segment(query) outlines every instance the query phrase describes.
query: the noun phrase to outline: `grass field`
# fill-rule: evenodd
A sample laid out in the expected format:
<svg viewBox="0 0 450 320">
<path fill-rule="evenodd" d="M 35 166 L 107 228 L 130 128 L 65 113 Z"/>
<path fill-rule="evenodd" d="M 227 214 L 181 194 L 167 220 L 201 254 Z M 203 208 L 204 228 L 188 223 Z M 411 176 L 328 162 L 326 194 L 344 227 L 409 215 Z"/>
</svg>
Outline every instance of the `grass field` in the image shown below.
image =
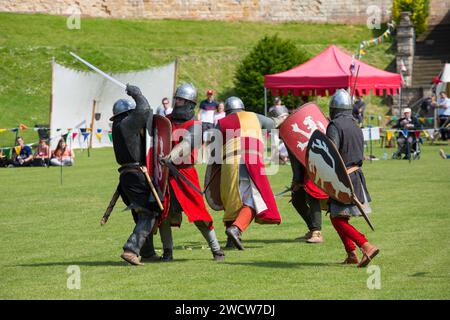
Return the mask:
<svg viewBox="0 0 450 320">
<path fill-rule="evenodd" d="M 120 200 L 107 225 L 100 228 L 99 220 L 116 185 L 118 173 L 111 148 L 93 150 L 89 159 L 86 152 L 77 151 L 76 166 L 64 169 L 62 186 L 59 168 L 46 168 L 0 169 L 0 240 L 2 244 L 0 267 L 0 299 L 285 299 L 450 299 L 450 201 L 448 195 L 450 187 L 450 162 L 438 157 L 438 146 L 424 146 L 421 160 L 411 162 L 396 160 L 365 162 L 364 169 L 373 201 L 375 232 L 371 232 L 362 219 L 352 220 L 382 251 L 372 264 L 381 267 L 381 289 L 369 290 L 366 284 L 369 276 L 366 269 L 339 265 L 345 254 L 341 243 L 327 216 L 323 218 L 325 242 L 317 246 L 292 241 L 307 230 L 286 197 L 277 200 L 283 220 L 280 226 L 251 225 L 244 237 L 245 251 L 227 251 L 225 263 L 215 262 L 196 228 L 185 221 L 180 229 L 174 229 L 175 259 L 172 263 L 150 263 L 142 267 L 130 267 L 120 259 L 121 248 L 134 226 L 130 213 L 120 212 L 124 205 Z M 277 174 L 269 177 L 273 190 L 278 192 L 291 182 L 290 166 L 283 166 Z M 81 290 L 67 289 L 67 268 L 72 265 L 80 266 L 81 273 Z M 212 211 L 220 243 L 225 243 L 224 229 L 221 223 L 221 213 Z M 383 150 L 377 148 L 374 153 L 381 158 Z M 161 248 L 158 236 L 155 241 L 157 249 Z M 203 178 L 204 166 L 197 166 Z M 444 146 L 445 152 L 450 153 L 450 146 Z"/>
<path fill-rule="evenodd" d="M 234 73 L 240 61 L 263 36 L 278 33 L 281 38 L 293 40 L 298 47 L 304 50 L 312 57 L 334 43 L 351 53 L 356 51 L 361 40 L 369 40 L 384 30 L 370 30 L 364 25 L 344 25 L 322 24 L 200 21 L 162 20 L 129 20 L 90 18 L 82 18 L 80 31 L 67 29 L 65 17 L 42 15 L 0 13 L 0 128 L 13 128 L 23 123 L 29 126 L 49 123 L 49 114 L 51 79 L 51 61 L 53 57 L 57 62 L 72 68 L 78 69 L 84 68 L 69 55 L 69 51 L 74 51 L 103 70 L 116 72 L 145 69 L 151 66 L 157 66 L 178 59 L 179 63 L 179 81 L 193 82 L 199 89 L 200 98 L 203 99 L 207 88 L 214 88 L 223 100 L 233 88 Z M 391 39 L 385 43 L 368 49 L 363 61 L 384 69 L 394 60 L 394 54 Z M 370 97 L 365 101 L 369 102 L 368 112 L 382 114 L 386 113 L 387 108 L 380 105 L 381 100 L 376 97 Z M 14 135 L 0 134 L 0 147 L 10 146 L 14 140 Z M 23 134 L 27 143 L 35 142 L 35 134 L 26 130 Z M 327 99 L 322 99 L 324 106 Z"/>
</svg>

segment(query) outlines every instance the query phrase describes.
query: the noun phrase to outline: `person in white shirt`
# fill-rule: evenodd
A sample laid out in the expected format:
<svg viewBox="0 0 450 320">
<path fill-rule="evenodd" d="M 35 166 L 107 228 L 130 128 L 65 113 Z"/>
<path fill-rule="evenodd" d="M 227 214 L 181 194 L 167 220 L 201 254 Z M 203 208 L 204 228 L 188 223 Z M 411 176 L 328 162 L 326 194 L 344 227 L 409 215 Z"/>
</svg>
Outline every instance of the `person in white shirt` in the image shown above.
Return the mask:
<svg viewBox="0 0 450 320">
<path fill-rule="evenodd" d="M 446 141 L 448 139 L 449 133 L 448 134 L 449 129 L 448 127 L 450 116 L 450 99 L 449 99 L 444 91 L 440 92 L 440 97 L 437 101 L 437 105 L 439 109 L 438 114 L 439 120 L 439 124 L 442 140 Z"/>
<path fill-rule="evenodd" d="M 171 107 L 169 99 L 166 97 L 165 96 L 162 100 L 162 104 L 157 108 L 157 114 L 163 116 L 167 116 L 172 113 L 173 108 Z"/>
<path fill-rule="evenodd" d="M 217 110 L 214 115 L 214 125 L 216 125 L 218 121 L 226 116 L 226 114 L 224 110 L 224 102 L 222 101 L 218 103 Z"/>
</svg>

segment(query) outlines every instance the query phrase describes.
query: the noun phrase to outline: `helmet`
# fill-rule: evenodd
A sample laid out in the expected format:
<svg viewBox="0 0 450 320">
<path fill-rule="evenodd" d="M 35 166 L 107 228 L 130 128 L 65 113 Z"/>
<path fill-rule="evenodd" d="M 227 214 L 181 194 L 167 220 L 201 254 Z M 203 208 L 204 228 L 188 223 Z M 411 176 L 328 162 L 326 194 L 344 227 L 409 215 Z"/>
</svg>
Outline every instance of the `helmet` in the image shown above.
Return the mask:
<svg viewBox="0 0 450 320">
<path fill-rule="evenodd" d="M 211 89 L 210 88 L 207 92 L 207 95 L 213 95 L 214 93 L 215 92 Z"/>
<path fill-rule="evenodd" d="M 174 97 L 175 98 L 182 98 L 189 101 L 193 102 L 195 105 L 197 102 L 197 90 L 192 84 L 188 83 L 187 84 L 183 84 L 177 87 Z"/>
<path fill-rule="evenodd" d="M 286 115 L 289 115 L 289 112 L 285 105 L 280 105 L 282 106 L 275 106 L 271 109 L 270 114 L 270 116 L 275 118 Z"/>
<path fill-rule="evenodd" d="M 110 119 L 110 121 L 114 121 L 114 118 L 120 114 L 129 111 L 133 109 L 135 109 L 136 106 L 135 102 L 127 99 L 120 99 L 116 101 L 113 106 L 113 115 Z"/>
<path fill-rule="evenodd" d="M 235 110 L 241 110 L 245 109 L 245 107 L 241 99 L 237 97 L 229 97 L 225 102 L 225 112 L 228 113 Z"/>
<path fill-rule="evenodd" d="M 335 109 L 352 110 L 352 103 L 351 98 L 349 94 L 346 90 L 342 89 L 338 89 L 334 94 L 330 102 L 329 107 L 331 109 Z"/>
</svg>

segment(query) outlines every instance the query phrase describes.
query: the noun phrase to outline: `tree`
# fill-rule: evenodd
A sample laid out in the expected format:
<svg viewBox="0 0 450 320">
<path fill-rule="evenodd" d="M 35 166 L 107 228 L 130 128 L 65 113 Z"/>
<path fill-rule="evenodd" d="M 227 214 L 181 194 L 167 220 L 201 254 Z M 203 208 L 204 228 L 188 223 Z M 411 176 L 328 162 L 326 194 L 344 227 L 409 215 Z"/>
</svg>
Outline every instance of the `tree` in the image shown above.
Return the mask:
<svg viewBox="0 0 450 320">
<path fill-rule="evenodd" d="M 264 75 L 278 73 L 292 68 L 308 60 L 307 54 L 303 51 L 298 49 L 292 41 L 282 39 L 276 34 L 273 36 L 266 36 L 261 39 L 239 65 L 236 72 L 234 81 L 236 94 L 242 99 L 246 107 L 246 110 L 263 113 L 264 109 Z M 291 95 L 283 99 L 285 104 L 292 107 L 298 104 L 299 99 Z M 269 91 L 268 97 L 271 96 Z"/>
<path fill-rule="evenodd" d="M 408 11 L 411 12 L 411 20 L 414 25 L 415 30 L 417 35 L 418 35 L 427 30 L 428 25 L 429 7 L 429 0 L 394 0 L 392 12 L 394 20 L 398 24 L 400 20 L 400 13 Z"/>
</svg>

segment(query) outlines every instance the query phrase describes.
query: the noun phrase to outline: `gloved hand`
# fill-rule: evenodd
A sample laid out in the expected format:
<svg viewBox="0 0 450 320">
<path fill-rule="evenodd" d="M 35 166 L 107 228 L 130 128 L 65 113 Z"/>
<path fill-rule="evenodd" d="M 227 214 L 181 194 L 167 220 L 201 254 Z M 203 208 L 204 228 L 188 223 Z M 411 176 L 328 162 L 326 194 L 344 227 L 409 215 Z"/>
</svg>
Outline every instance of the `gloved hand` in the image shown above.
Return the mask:
<svg viewBox="0 0 450 320">
<path fill-rule="evenodd" d="M 159 163 L 162 165 L 167 166 L 167 164 L 171 162 L 171 158 L 170 153 L 169 155 L 162 157 L 159 158 Z"/>
<path fill-rule="evenodd" d="M 142 95 L 141 90 L 140 91 L 139 87 L 128 84 L 127 83 L 126 89 L 126 93 L 131 96 L 133 97 L 138 95 Z"/>
</svg>

